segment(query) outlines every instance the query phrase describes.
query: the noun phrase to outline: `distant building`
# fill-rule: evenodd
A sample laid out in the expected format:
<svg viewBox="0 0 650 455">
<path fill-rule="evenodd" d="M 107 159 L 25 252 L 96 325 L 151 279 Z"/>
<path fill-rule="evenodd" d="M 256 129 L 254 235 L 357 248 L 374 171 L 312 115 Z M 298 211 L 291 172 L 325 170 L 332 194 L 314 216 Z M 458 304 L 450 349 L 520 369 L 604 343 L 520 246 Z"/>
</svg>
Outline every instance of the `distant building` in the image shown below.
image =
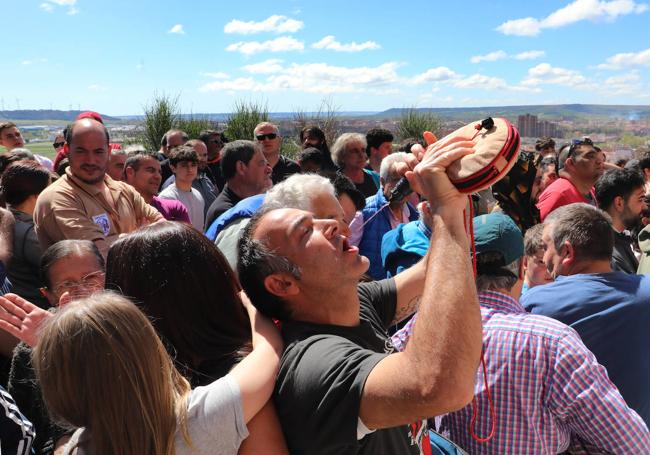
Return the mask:
<svg viewBox="0 0 650 455">
<path fill-rule="evenodd" d="M 518 116 L 517 126 L 520 134 L 523 137 L 539 137 L 543 136 L 556 137 L 560 137 L 559 129 L 556 123 L 545 120 L 540 121 L 536 115 L 526 114 Z"/>
</svg>

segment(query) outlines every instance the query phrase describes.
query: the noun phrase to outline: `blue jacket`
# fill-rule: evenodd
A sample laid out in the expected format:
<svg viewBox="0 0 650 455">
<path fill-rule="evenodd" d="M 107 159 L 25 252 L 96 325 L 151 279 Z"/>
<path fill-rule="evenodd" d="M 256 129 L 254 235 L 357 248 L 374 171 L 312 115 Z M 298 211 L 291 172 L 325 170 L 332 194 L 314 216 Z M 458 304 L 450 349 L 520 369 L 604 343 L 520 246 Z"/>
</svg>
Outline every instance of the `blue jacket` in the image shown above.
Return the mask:
<svg viewBox="0 0 650 455">
<path fill-rule="evenodd" d="M 381 256 L 383 266 L 386 272 L 386 277 L 391 277 L 404 270 L 409 268 L 426 255 L 430 241 L 431 231 L 420 219 L 406 224 L 402 224 L 385 234 L 382 241 Z"/>
<path fill-rule="evenodd" d="M 218 217 L 207 230 L 205 234 L 210 240 L 214 242 L 220 231 L 229 224 L 234 221 L 241 218 L 250 218 L 261 206 L 264 200 L 265 194 L 259 194 L 244 199 Z"/>
<path fill-rule="evenodd" d="M 360 254 L 367 257 L 371 263 L 368 272 L 374 280 L 386 278 L 386 273 L 382 264 L 381 249 L 383 236 L 392 229 L 390 221 L 390 213 L 387 207 L 364 226 L 363 234 L 359 246 Z M 366 206 L 362 212 L 364 222 L 379 210 L 387 202 L 381 187 L 376 194 L 366 199 Z M 409 220 L 414 221 L 418 219 L 418 215 L 417 211 L 411 204 L 407 203 L 409 214 Z"/>
</svg>

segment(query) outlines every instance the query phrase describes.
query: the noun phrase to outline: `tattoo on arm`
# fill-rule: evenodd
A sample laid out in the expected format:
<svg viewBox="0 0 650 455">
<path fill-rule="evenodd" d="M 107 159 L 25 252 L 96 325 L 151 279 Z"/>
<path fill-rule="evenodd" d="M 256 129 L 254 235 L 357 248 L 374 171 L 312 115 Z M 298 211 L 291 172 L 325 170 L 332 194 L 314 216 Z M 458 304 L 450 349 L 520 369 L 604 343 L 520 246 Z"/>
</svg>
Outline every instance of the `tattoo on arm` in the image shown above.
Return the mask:
<svg viewBox="0 0 650 455">
<path fill-rule="evenodd" d="M 396 308 L 395 314 L 391 325 L 397 324 L 412 314 L 418 309 L 421 299 L 421 295 L 416 296 L 406 303 Z"/>
</svg>

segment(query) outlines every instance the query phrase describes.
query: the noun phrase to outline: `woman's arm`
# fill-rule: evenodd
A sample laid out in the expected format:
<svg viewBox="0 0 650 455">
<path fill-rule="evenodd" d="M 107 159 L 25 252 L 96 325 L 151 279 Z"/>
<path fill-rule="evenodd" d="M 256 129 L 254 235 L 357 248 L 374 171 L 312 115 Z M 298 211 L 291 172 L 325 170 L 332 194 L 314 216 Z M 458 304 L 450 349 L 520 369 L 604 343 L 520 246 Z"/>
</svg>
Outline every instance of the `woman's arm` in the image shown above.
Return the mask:
<svg viewBox="0 0 650 455">
<path fill-rule="evenodd" d="M 289 453 L 274 405 L 272 400 L 268 400 L 266 404 L 252 419 L 247 425 L 249 431 L 249 435 L 241 444 L 238 451 L 238 455 L 254 455 L 263 453 L 267 455 L 284 455 Z"/>
<path fill-rule="evenodd" d="M 271 320 L 261 315 L 252 305 L 243 291 L 240 295 L 249 315 L 251 322 L 253 351 L 229 373 L 238 383 L 240 390 L 245 423 L 247 423 L 258 413 L 271 397 L 273 390 L 283 347 L 283 342 L 277 329 Z"/>
</svg>

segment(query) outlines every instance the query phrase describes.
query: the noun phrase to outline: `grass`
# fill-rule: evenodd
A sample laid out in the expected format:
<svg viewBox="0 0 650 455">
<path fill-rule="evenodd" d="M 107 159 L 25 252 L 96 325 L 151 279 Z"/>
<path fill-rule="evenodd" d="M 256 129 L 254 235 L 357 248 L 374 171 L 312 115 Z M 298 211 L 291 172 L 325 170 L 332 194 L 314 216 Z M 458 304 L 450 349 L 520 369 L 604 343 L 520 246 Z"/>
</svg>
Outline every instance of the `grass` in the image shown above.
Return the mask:
<svg viewBox="0 0 650 455">
<path fill-rule="evenodd" d="M 24 146 L 30 150 L 34 153 L 40 155 L 45 156 L 53 160 L 56 155 L 56 152 L 51 143 L 53 142 L 47 141 L 45 142 L 38 142 L 28 143 Z"/>
</svg>

